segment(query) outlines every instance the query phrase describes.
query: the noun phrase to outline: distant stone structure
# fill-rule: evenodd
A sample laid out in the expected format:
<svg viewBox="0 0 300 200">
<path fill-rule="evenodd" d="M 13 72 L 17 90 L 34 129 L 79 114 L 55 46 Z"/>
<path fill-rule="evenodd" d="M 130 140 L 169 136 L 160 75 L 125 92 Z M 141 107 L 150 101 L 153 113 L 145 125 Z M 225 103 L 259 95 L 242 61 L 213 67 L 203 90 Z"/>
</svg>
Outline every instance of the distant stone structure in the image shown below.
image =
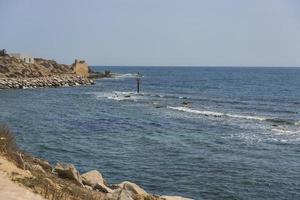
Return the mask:
<svg viewBox="0 0 300 200">
<path fill-rule="evenodd" d="M 30 63 L 33 64 L 34 62 L 34 57 L 32 57 L 32 56 L 19 53 L 10 53 L 9 56 L 14 57 L 23 61 L 26 63 Z"/>
<path fill-rule="evenodd" d="M 76 74 L 84 77 L 88 77 L 89 75 L 89 68 L 87 64 L 84 60 L 75 59 L 75 63 L 74 61 L 73 66 L 74 71 Z"/>
<path fill-rule="evenodd" d="M 2 49 L 1 51 L 0 49 L 0 56 L 6 56 L 7 54 L 6 49 Z"/>
</svg>

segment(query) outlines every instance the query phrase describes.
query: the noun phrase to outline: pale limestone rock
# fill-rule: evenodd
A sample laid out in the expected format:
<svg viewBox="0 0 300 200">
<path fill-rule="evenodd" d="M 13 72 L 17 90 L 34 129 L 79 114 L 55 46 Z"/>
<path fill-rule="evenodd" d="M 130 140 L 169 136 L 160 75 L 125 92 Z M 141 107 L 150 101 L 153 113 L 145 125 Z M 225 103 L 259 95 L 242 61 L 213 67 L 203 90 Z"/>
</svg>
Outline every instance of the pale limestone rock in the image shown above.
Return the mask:
<svg viewBox="0 0 300 200">
<path fill-rule="evenodd" d="M 163 198 L 165 200 L 193 200 L 193 199 L 181 197 L 182 196 L 161 196 L 161 198 Z"/>
<path fill-rule="evenodd" d="M 113 193 L 111 193 L 107 194 L 107 197 L 112 200 L 133 200 L 133 199 L 128 191 L 124 189 L 119 188 L 119 189 L 114 190 Z"/>
<path fill-rule="evenodd" d="M 101 173 L 96 170 L 92 170 L 92 171 L 87 172 L 81 175 L 82 179 L 84 184 L 87 185 L 93 186 L 97 184 L 97 183 L 104 184 L 104 181 Z"/>
<path fill-rule="evenodd" d="M 48 163 L 50 162 L 37 158 L 33 158 L 33 161 L 37 164 L 41 166 L 45 171 L 50 171 L 48 172 L 52 171 L 52 166 Z"/>
<path fill-rule="evenodd" d="M 57 164 L 54 169 L 54 172 L 61 178 L 65 178 L 69 179 L 73 181 L 78 185 L 83 186 L 82 179 L 79 173 L 74 166 L 75 165 L 69 164 L 65 164 L 57 163 Z"/>
<path fill-rule="evenodd" d="M 82 178 L 83 184 L 87 185 L 92 187 L 93 189 L 98 190 L 102 192 L 109 193 L 113 192 L 112 189 L 111 189 L 105 185 L 104 180 L 101 174 L 101 173 L 96 170 L 93 170 L 86 173 L 82 174 Z"/>
<path fill-rule="evenodd" d="M 140 187 L 136 184 L 128 181 L 125 181 L 117 185 L 119 186 L 119 187 L 128 191 L 134 194 L 142 195 L 146 196 L 148 195 L 147 192 Z"/>
</svg>

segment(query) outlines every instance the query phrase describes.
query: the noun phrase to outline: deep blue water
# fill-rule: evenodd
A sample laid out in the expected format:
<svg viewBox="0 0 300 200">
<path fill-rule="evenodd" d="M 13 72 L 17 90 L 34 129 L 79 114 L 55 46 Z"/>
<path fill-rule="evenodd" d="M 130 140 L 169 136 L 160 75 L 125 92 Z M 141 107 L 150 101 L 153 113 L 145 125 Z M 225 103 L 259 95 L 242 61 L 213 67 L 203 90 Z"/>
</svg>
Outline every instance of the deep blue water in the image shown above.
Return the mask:
<svg viewBox="0 0 300 200">
<path fill-rule="evenodd" d="M 180 195 L 197 199 L 300 199 L 300 69 L 294 68 L 207 68 L 111 67 L 111 71 L 126 74 L 116 79 L 97 80 L 94 86 L 16 90 L 0 90 L 0 121 L 9 125 L 15 132 L 19 146 L 29 153 L 46 159 L 52 162 L 71 162 L 82 172 L 94 169 L 100 170 L 109 183 L 118 183 L 124 180 L 130 180 L 142 186 L 146 191 L 159 194 Z M 141 95 L 135 94 L 135 81 L 132 75 L 139 71 L 143 76 L 141 83 Z M 100 72 L 108 67 L 95 67 Z M 192 102 L 189 106 L 184 106 L 182 102 Z"/>
</svg>

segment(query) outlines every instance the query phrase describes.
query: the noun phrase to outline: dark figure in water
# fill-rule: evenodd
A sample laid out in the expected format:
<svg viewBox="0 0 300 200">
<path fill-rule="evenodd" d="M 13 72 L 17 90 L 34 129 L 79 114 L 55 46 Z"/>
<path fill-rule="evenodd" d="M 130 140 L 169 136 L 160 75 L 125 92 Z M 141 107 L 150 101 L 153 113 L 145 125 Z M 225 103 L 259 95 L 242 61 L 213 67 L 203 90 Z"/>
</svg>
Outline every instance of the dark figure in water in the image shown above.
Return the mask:
<svg viewBox="0 0 300 200">
<path fill-rule="evenodd" d="M 137 93 L 139 93 L 140 87 L 140 73 L 138 72 L 136 77 L 137 87 Z"/>
</svg>

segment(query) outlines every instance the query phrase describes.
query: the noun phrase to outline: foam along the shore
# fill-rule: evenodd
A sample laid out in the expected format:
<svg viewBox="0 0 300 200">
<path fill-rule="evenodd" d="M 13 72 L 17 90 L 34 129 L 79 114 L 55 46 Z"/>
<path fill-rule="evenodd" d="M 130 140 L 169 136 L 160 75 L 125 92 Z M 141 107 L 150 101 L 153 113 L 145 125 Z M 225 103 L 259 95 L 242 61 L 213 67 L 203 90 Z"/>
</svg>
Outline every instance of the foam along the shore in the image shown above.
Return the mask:
<svg viewBox="0 0 300 200">
<path fill-rule="evenodd" d="M 192 108 L 181 106 L 176 107 L 174 106 L 167 106 L 167 108 L 177 111 L 179 111 L 194 114 L 208 116 L 215 117 L 234 118 L 248 120 L 264 121 L 269 122 L 275 125 L 283 125 L 300 126 L 300 122 L 296 120 L 288 119 L 275 118 L 264 116 L 246 115 L 238 114 L 234 114 L 218 112 L 203 110 L 192 109 Z"/>
<path fill-rule="evenodd" d="M 41 77 L 29 78 L 4 78 L 0 79 L 0 89 L 11 89 L 9 88 L 16 89 L 36 88 L 49 87 L 53 87 L 72 86 L 85 85 L 89 85 L 94 83 L 92 80 L 85 77 L 74 75 L 54 75 L 52 76 Z"/>
</svg>

